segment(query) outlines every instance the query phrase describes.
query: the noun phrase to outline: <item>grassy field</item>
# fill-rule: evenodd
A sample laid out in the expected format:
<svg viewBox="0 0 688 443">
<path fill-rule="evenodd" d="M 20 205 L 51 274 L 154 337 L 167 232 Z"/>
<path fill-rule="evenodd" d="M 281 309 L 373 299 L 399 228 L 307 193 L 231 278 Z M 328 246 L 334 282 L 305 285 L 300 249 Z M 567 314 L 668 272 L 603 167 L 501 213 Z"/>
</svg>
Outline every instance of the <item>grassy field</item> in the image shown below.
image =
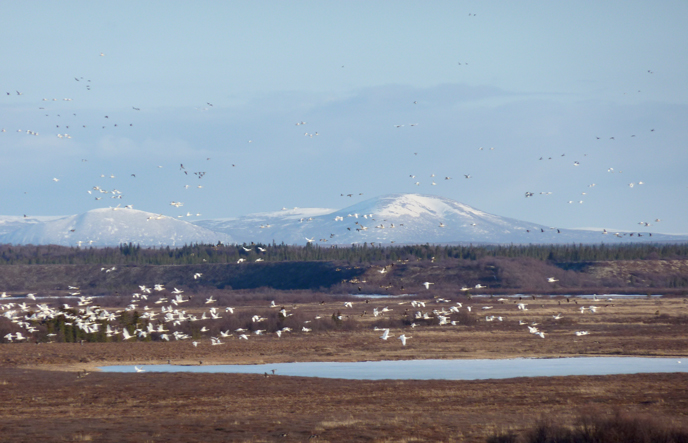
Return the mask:
<svg viewBox="0 0 688 443">
<path fill-rule="evenodd" d="M 585 412 L 605 417 L 621 412 L 638 418 L 649 414 L 674 427 L 688 425 L 688 374 L 647 374 L 585 377 L 579 376 L 476 381 L 359 381 L 231 374 L 98 373 L 97 366 L 109 364 L 152 364 L 271 363 L 297 361 L 355 361 L 368 360 L 537 357 L 620 355 L 688 357 L 688 306 L 682 298 L 591 299 L 519 297 L 458 297 L 447 302 L 431 297 L 425 299 L 426 307 L 412 308 L 409 300 L 385 299 L 354 300 L 352 308 L 325 296 L 321 302 L 288 303 L 288 296 L 280 300 L 298 322 L 310 321 L 313 332 L 292 331 L 279 337 L 269 332 L 240 341 L 235 334 L 223 339 L 224 346 L 211 346 L 210 336 L 230 326 L 230 315 L 225 313 L 222 320 L 206 321 L 210 330 L 195 341 L 134 341 L 103 343 L 8 343 L 0 345 L 0 431 L 3 441 L 261 441 L 484 441 L 496 435 L 516 435 L 548 418 L 569 427 Z M 452 316 L 458 324 L 439 326 L 436 321 L 414 320 L 415 311 L 431 312 L 455 305 L 462 302 L 461 314 Z M 265 300 L 244 299 L 232 315 L 238 317 L 275 312 Z M 389 327 L 393 337 L 403 333 L 413 337 L 403 347 L 398 339 L 380 340 L 377 328 Z M 186 310 L 198 316 L 208 309 L 199 302 Z M 314 327 L 319 321 L 332 323 L 331 315 L 343 317 L 335 325 Z M 544 339 L 527 331 L 534 322 L 545 335 Z M 580 313 L 580 307 L 598 306 L 596 312 Z M 389 310 L 377 317 L 372 316 L 373 308 Z M 517 303 L 526 304 L 527 310 L 518 310 Z M 575 336 L 582 329 L 590 335 Z"/>
</svg>

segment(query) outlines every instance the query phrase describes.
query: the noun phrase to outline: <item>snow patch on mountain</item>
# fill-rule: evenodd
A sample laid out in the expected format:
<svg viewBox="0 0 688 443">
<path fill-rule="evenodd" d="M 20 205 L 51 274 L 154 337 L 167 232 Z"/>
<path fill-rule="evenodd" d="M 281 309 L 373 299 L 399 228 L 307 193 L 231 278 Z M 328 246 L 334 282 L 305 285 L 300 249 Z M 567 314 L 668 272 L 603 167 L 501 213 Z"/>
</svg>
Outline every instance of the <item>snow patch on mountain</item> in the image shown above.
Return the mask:
<svg viewBox="0 0 688 443">
<path fill-rule="evenodd" d="M 27 225 L 7 234 L 0 236 L 0 242 L 14 244 L 54 244 L 68 246 L 116 246 L 123 243 L 131 243 L 143 246 L 179 246 L 196 243 L 232 243 L 231 235 L 215 232 L 196 225 L 169 217 L 132 209 L 116 208 L 95 209 L 79 215 L 74 215 Z"/>
<path fill-rule="evenodd" d="M 8 234 L 26 226 L 58 219 L 65 216 L 0 216 L 0 236 Z"/>
<path fill-rule="evenodd" d="M 281 216 L 280 212 L 265 214 L 255 214 L 230 220 L 210 220 L 194 222 L 200 226 L 229 234 L 239 243 L 268 243 L 305 244 L 311 242 L 323 245 L 375 243 L 391 244 L 448 243 L 499 243 L 503 244 L 588 243 L 617 243 L 627 241 L 680 241 L 688 238 L 662 235 L 636 237 L 604 235 L 602 231 L 585 231 L 566 229 L 559 229 L 490 214 L 467 205 L 439 196 L 416 194 L 392 194 L 366 200 L 343 209 L 327 213 L 322 208 L 313 212 L 324 211 L 319 215 L 294 217 L 290 216 Z"/>
<path fill-rule="evenodd" d="M 98 209 L 77 215 L 55 218 L 0 217 L 0 243 L 112 246 L 130 242 L 144 246 L 179 246 L 196 243 L 253 243 L 317 244 L 323 246 L 361 244 L 422 244 L 426 243 L 447 244 L 542 244 L 660 242 L 688 241 L 688 235 L 649 234 L 650 230 L 633 233 L 597 230 L 564 229 L 493 215 L 447 198 L 418 194 L 392 194 L 369 199 L 339 210 L 320 208 L 297 208 L 253 214 L 235 218 L 202 220 L 191 223 L 173 218 L 137 210 L 120 208 Z"/>
</svg>

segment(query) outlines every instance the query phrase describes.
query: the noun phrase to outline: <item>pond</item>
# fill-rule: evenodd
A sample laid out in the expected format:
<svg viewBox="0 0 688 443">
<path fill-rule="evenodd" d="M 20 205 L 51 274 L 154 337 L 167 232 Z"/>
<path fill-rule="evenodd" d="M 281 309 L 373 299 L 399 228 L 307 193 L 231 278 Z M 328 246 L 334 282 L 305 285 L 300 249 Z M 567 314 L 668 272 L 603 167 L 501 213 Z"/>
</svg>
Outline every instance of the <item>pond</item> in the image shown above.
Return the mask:
<svg viewBox="0 0 688 443">
<path fill-rule="evenodd" d="M 606 301 L 618 299 L 631 299 L 648 298 L 648 294 L 579 294 L 577 295 L 536 295 L 536 298 L 555 298 L 559 297 L 575 299 L 592 299 L 598 301 Z M 491 297 L 496 298 L 531 298 L 532 294 L 520 294 L 506 295 L 499 295 L 499 296 L 487 294 L 478 294 L 472 296 L 475 298 L 487 298 Z M 653 298 L 662 297 L 662 294 L 653 294 L 649 297 Z"/>
<path fill-rule="evenodd" d="M 571 358 L 539 358 L 452 360 L 417 360 L 346 362 L 304 362 L 249 365 L 142 365 L 137 367 L 147 372 L 184 372 L 272 374 L 273 369 L 276 375 L 364 380 L 403 379 L 427 380 L 432 379 L 457 380 L 476 380 L 526 377 L 584 375 L 604 375 L 650 373 L 688 372 L 688 359 L 684 365 L 678 358 L 619 357 L 573 357 Z M 104 372 L 135 372 L 134 366 L 107 366 L 99 368 Z"/>
<path fill-rule="evenodd" d="M 648 298 L 648 294 L 592 294 L 566 295 L 546 295 L 538 294 L 536 298 L 547 298 L 566 297 L 580 299 L 590 299 L 600 301 L 605 301 L 619 299 L 631 299 Z M 417 293 L 407 293 L 395 295 L 381 294 L 374 293 L 374 294 L 350 293 L 345 296 L 350 297 L 368 299 L 393 299 L 402 298 L 421 297 L 421 301 L 425 296 Z M 518 294 L 506 295 L 474 294 L 471 297 L 478 298 L 508 298 L 515 299 L 520 297 L 530 299 L 532 295 L 519 293 Z M 662 297 L 662 294 L 652 294 L 650 298 Z"/>
</svg>

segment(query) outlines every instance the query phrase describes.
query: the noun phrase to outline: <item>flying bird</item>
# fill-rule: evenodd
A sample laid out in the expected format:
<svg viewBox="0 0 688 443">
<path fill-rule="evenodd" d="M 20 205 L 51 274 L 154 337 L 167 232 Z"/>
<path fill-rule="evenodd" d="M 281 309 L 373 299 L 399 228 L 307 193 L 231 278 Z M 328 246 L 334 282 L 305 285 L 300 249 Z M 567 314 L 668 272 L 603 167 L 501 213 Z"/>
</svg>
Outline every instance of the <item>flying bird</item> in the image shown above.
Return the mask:
<svg viewBox="0 0 688 443">
<path fill-rule="evenodd" d="M 403 334 L 399 336 L 398 339 L 401 340 L 402 345 L 405 346 L 406 344 L 406 340 L 411 338 L 413 337 L 408 337 L 404 335 L 406 334 Z"/>
</svg>

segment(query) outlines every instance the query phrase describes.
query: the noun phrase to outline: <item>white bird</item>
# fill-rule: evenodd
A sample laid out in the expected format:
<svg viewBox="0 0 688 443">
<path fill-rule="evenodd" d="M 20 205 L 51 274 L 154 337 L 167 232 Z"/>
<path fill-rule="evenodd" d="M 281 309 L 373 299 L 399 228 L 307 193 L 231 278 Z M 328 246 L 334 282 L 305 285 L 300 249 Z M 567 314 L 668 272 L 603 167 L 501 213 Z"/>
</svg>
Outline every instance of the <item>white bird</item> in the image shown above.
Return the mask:
<svg viewBox="0 0 688 443">
<path fill-rule="evenodd" d="M 389 329 L 385 329 L 383 333 L 379 338 L 383 340 L 387 340 L 389 337 Z"/>
<path fill-rule="evenodd" d="M 587 331 L 576 331 L 575 334 L 577 336 L 582 336 L 587 335 L 590 333 Z"/>
<path fill-rule="evenodd" d="M 407 345 L 406 344 L 406 340 L 411 338 L 413 337 L 408 337 L 403 334 L 398 337 L 401 341 L 403 346 Z"/>
<path fill-rule="evenodd" d="M 429 282 L 424 282 L 423 285 L 425 286 L 426 290 L 429 290 L 429 286 L 435 283 Z"/>
<path fill-rule="evenodd" d="M 145 372 L 145 370 L 141 368 L 139 368 L 136 366 L 134 366 L 134 368 L 137 373 L 141 372 Z"/>
<path fill-rule="evenodd" d="M 560 280 L 553 278 L 555 277 L 549 277 L 547 281 L 551 283 L 553 283 L 558 281 Z"/>
</svg>

